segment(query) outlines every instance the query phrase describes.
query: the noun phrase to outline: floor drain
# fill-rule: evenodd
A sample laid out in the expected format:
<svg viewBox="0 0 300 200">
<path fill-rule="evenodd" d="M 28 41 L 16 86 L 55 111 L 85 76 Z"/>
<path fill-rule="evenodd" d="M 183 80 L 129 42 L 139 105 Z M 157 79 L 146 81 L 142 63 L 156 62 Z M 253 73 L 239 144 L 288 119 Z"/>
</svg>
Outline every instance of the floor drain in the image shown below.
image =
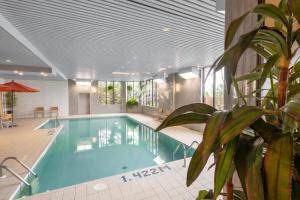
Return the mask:
<svg viewBox="0 0 300 200">
<path fill-rule="evenodd" d="M 99 183 L 94 186 L 94 190 L 99 191 L 103 190 L 107 188 L 107 185 L 103 183 Z"/>
<path fill-rule="evenodd" d="M 122 168 L 123 170 L 127 169 L 127 166 L 123 166 Z"/>
</svg>

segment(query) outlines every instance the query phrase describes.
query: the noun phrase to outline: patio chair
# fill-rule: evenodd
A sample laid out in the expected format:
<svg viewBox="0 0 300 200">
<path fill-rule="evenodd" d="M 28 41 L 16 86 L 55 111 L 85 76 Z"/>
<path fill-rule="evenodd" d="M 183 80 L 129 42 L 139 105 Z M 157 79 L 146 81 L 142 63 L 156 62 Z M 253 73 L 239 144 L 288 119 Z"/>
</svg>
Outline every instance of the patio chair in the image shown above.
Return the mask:
<svg viewBox="0 0 300 200">
<path fill-rule="evenodd" d="M 45 112 L 44 107 L 36 107 L 34 111 L 34 117 L 39 117 L 40 116 L 44 117 L 45 116 Z"/>
<path fill-rule="evenodd" d="M 50 115 L 52 118 L 53 114 L 54 116 L 58 116 L 58 108 L 56 105 L 55 107 L 51 107 L 50 110 Z"/>
<path fill-rule="evenodd" d="M 13 127 L 12 115 L 11 114 L 7 114 L 3 113 L 0 115 L 0 124 L 1 128 L 7 127 L 5 128 L 12 127 Z"/>
</svg>

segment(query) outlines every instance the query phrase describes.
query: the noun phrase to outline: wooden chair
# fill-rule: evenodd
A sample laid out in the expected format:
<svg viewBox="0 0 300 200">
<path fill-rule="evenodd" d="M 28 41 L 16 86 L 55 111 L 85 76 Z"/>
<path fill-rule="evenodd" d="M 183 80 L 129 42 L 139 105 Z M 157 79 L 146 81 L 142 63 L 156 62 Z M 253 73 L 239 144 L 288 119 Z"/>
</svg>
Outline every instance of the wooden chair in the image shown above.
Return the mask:
<svg viewBox="0 0 300 200">
<path fill-rule="evenodd" d="M 53 114 L 54 116 L 58 116 L 58 111 L 59 111 L 57 106 L 53 107 L 51 107 L 50 110 L 50 115 L 52 118 Z"/>
<path fill-rule="evenodd" d="M 45 112 L 44 107 L 36 107 L 34 111 L 34 117 L 39 117 L 40 116 L 44 117 L 45 116 Z"/>
<path fill-rule="evenodd" d="M 2 128 L 7 127 L 5 128 L 12 127 L 13 127 L 12 115 L 11 114 L 7 114 L 3 113 L 0 115 L 0 125 Z"/>
</svg>

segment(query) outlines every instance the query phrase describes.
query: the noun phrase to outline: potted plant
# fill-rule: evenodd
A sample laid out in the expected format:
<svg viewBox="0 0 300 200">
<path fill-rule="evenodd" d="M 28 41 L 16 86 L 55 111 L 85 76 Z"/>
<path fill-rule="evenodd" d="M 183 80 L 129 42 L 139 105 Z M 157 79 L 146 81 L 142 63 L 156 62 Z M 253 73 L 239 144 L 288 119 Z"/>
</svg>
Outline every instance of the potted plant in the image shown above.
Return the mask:
<svg viewBox="0 0 300 200">
<path fill-rule="evenodd" d="M 14 106 L 16 106 L 16 100 L 17 102 L 16 94 L 12 92 L 6 92 L 5 95 L 5 103 L 6 109 L 8 113 L 11 113 L 13 105 Z"/>
<path fill-rule="evenodd" d="M 129 92 L 133 90 L 131 89 L 133 89 L 131 85 L 127 85 L 127 91 Z"/>
<path fill-rule="evenodd" d="M 127 112 L 137 112 L 137 109 L 139 104 L 136 98 L 135 97 L 131 97 L 126 103 L 126 106 Z"/>
<path fill-rule="evenodd" d="M 214 187 L 212 199 L 216 199 L 225 185 L 227 189 L 227 199 L 270 200 L 300 199 L 300 98 L 296 96 L 300 93 L 300 62 L 295 56 L 300 44 L 300 0 L 282 0 L 278 7 L 267 4 L 260 4 L 251 11 L 246 13 L 232 22 L 228 29 L 225 42 L 226 50 L 211 67 L 211 71 L 217 71 L 224 68 L 227 93 L 233 85 L 239 100 L 231 110 L 220 110 L 202 103 L 191 104 L 177 109 L 158 127 L 157 131 L 170 126 L 194 123 L 206 123 L 202 141 L 196 150 L 190 162 L 187 175 L 187 186 L 191 185 L 197 178 L 202 171 L 209 157 L 214 153 L 215 161 Z M 253 96 L 245 97 L 239 89 L 239 84 L 241 80 L 250 82 L 254 80 L 259 80 L 260 84 L 254 94 L 263 90 L 262 86 L 268 79 L 271 85 L 265 96 L 260 99 L 261 105 L 251 107 L 249 99 L 259 97 Z M 254 50 L 265 61 L 248 74 L 235 78 L 237 65 L 242 55 L 248 49 Z M 245 18 L 250 13 L 258 14 L 261 18 L 255 29 L 241 36 L 235 45 L 230 46 L 239 27 Z M 232 175 L 236 171 L 244 191 L 233 190 Z M 266 18 L 272 18 L 275 22 L 273 27 L 265 26 L 264 22 Z M 198 199 L 209 198 L 208 191 L 200 191 Z"/>
<path fill-rule="evenodd" d="M 112 85 L 108 85 L 107 87 L 107 91 L 110 92 L 114 90 L 114 86 Z"/>
</svg>

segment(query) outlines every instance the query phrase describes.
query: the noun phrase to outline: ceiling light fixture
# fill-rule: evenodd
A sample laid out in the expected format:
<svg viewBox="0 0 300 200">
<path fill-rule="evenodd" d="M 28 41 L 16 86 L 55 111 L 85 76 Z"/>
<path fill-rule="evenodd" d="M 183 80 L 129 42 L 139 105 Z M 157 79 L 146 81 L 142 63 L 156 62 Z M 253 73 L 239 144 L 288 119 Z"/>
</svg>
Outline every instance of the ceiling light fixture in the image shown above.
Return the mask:
<svg viewBox="0 0 300 200">
<path fill-rule="evenodd" d="M 179 76 L 180 76 L 185 79 L 189 79 L 198 78 L 199 76 L 199 70 L 195 67 L 186 67 L 188 68 L 184 68 L 179 71 Z"/>
<path fill-rule="evenodd" d="M 10 63 L 12 61 L 10 59 L 6 59 L 5 62 Z"/>
<path fill-rule="evenodd" d="M 164 32 L 168 32 L 171 31 L 171 28 L 166 27 L 164 28 L 163 29 Z"/>
<path fill-rule="evenodd" d="M 159 72 L 167 70 L 167 68 L 159 68 L 157 71 Z"/>
<path fill-rule="evenodd" d="M 166 82 L 164 78 L 155 78 L 157 79 L 153 79 L 153 81 L 159 84 L 162 84 Z"/>
<path fill-rule="evenodd" d="M 168 76 L 168 74 L 166 73 L 162 74 L 160 74 L 155 76 L 153 79 L 153 81 L 159 84 L 163 84 L 166 83 L 166 79 Z"/>
<path fill-rule="evenodd" d="M 16 70 L 14 70 L 14 73 L 16 74 L 20 73 Z"/>
<path fill-rule="evenodd" d="M 76 85 L 83 86 L 91 86 L 91 82 L 89 81 L 76 81 Z"/>
<path fill-rule="evenodd" d="M 21 72 L 17 73 L 21 76 L 23 75 L 23 72 Z"/>
<path fill-rule="evenodd" d="M 130 73 L 126 72 L 122 72 L 116 71 L 111 73 L 114 75 L 130 75 Z"/>
</svg>

